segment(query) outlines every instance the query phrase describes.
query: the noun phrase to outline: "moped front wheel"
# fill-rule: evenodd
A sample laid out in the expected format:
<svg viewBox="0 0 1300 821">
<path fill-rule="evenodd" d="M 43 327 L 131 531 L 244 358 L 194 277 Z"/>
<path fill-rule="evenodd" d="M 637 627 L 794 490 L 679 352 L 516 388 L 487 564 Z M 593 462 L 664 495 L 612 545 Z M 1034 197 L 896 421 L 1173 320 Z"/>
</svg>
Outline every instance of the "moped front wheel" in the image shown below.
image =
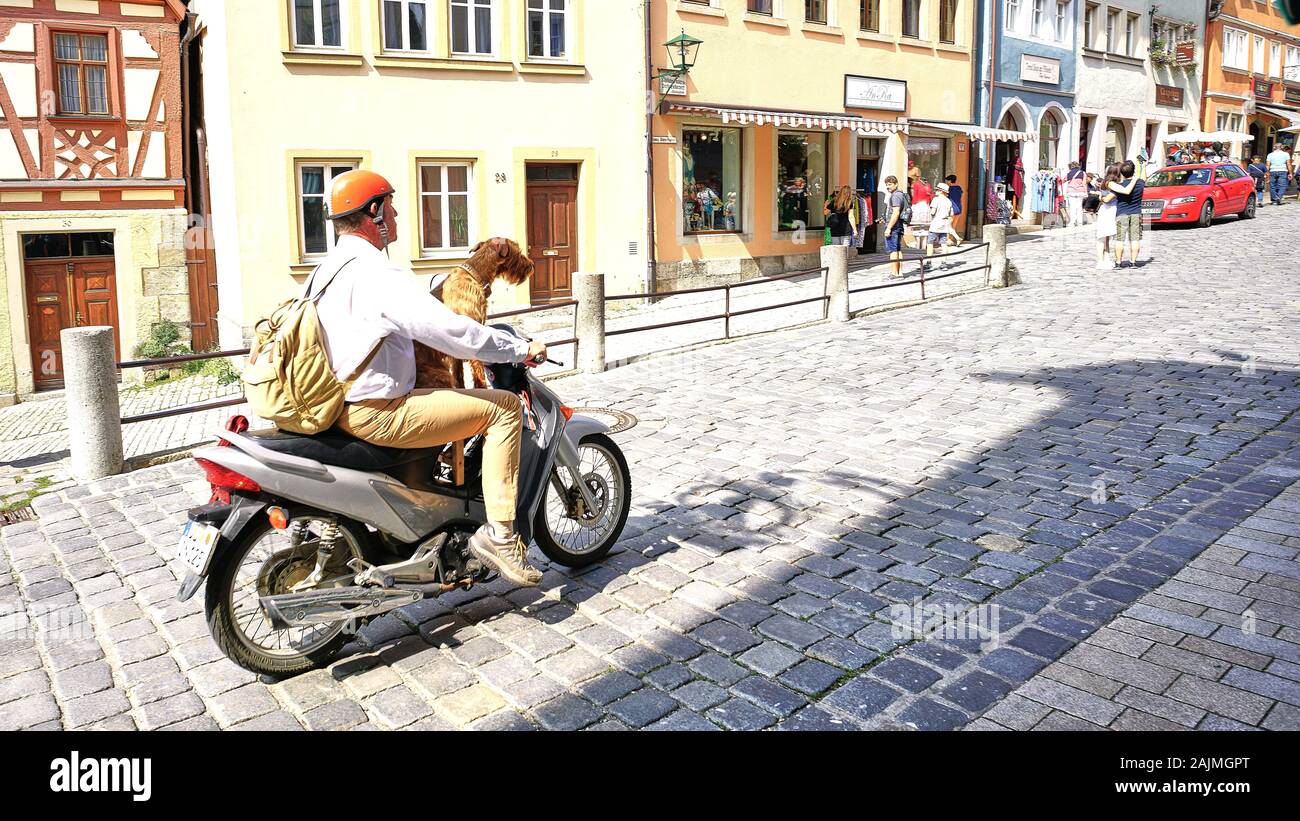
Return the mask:
<svg viewBox="0 0 1300 821">
<path fill-rule="evenodd" d="M 569 567 L 582 567 L 598 561 L 608 553 L 620 537 L 630 511 L 631 493 L 630 472 L 625 458 L 617 444 L 605 434 L 595 433 L 583 437 L 578 444 L 578 472 L 582 482 L 588 488 L 595 504 L 589 508 L 574 482 L 569 470 L 556 466 L 539 505 L 533 528 L 534 538 L 545 555 L 553 561 Z"/>
</svg>

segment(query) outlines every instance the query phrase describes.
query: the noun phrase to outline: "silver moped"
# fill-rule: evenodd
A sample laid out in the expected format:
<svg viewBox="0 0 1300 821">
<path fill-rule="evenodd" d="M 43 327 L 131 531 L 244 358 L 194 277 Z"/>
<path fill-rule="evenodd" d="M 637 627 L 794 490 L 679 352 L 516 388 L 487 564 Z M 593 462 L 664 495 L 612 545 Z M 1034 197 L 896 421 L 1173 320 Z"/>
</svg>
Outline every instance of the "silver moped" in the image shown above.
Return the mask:
<svg viewBox="0 0 1300 821">
<path fill-rule="evenodd" d="M 272 429 L 249 432 L 246 418 L 236 416 L 218 434 L 218 443 L 193 453 L 213 489 L 209 504 L 190 510 L 177 557 L 188 570 L 177 597 L 187 601 L 206 581 L 205 614 L 214 641 L 233 662 L 260 674 L 281 678 L 326 665 L 359 627 L 375 617 L 429 597 L 490 580 L 494 575 L 468 549 L 468 538 L 485 520 L 480 474 L 481 438 L 427 449 L 403 450 L 372 445 L 335 430 L 310 437 Z M 525 404 L 516 528 L 526 543 L 532 540 L 554 562 L 573 568 L 601 560 L 617 541 L 625 525 L 631 502 L 630 474 L 624 456 L 601 421 L 571 412 L 546 385 L 520 365 L 490 365 L 493 386 L 518 393 Z"/>
</svg>

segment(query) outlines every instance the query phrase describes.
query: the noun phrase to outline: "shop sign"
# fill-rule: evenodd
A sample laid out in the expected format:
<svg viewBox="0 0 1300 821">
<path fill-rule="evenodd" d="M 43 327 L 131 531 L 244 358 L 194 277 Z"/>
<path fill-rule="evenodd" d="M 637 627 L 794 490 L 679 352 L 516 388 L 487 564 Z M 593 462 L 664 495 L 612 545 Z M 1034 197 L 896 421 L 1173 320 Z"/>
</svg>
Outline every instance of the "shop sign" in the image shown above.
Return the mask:
<svg viewBox="0 0 1300 821">
<path fill-rule="evenodd" d="M 1184 101 L 1184 93 L 1182 88 L 1157 84 L 1155 87 L 1156 91 L 1156 104 L 1160 106 L 1182 108 Z"/>
<path fill-rule="evenodd" d="M 676 138 L 671 135 L 655 135 L 651 138 L 654 144 L 676 144 L 677 142 Z"/>
<path fill-rule="evenodd" d="M 1196 49 L 1196 45 L 1195 41 L 1186 41 L 1175 44 L 1175 60 L 1177 64 L 1182 65 L 1188 64 L 1195 61 Z"/>
<path fill-rule="evenodd" d="M 1026 54 L 1021 56 L 1020 76 L 1022 81 L 1034 82 L 1055 85 L 1059 85 L 1060 77 L 1060 60 Z"/>
<path fill-rule="evenodd" d="M 852 75 L 845 75 L 845 108 L 884 110 L 903 112 L 907 106 L 907 81 Z"/>
<path fill-rule="evenodd" d="M 1253 92 L 1256 97 L 1268 99 L 1271 98 L 1272 88 L 1272 81 L 1256 79 L 1253 82 Z"/>
<path fill-rule="evenodd" d="M 660 95 L 686 96 L 687 92 L 686 81 L 685 75 L 678 76 L 666 75 L 660 75 Z"/>
</svg>

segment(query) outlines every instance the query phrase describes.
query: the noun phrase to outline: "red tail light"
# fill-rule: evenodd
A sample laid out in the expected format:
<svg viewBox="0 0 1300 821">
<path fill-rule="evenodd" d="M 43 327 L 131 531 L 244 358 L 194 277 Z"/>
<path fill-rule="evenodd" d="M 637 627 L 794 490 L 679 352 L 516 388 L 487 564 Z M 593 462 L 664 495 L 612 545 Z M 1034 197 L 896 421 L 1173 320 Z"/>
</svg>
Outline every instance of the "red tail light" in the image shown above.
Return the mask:
<svg viewBox="0 0 1300 821">
<path fill-rule="evenodd" d="M 228 490 L 238 490 L 252 492 L 261 492 L 261 487 L 255 481 L 232 470 L 205 459 L 197 458 L 195 460 L 204 471 L 206 478 L 215 490 L 219 489 Z"/>
<path fill-rule="evenodd" d="M 574 413 L 573 409 L 565 405 L 560 406 L 561 413 L 565 416 L 566 421 L 571 420 Z"/>
</svg>

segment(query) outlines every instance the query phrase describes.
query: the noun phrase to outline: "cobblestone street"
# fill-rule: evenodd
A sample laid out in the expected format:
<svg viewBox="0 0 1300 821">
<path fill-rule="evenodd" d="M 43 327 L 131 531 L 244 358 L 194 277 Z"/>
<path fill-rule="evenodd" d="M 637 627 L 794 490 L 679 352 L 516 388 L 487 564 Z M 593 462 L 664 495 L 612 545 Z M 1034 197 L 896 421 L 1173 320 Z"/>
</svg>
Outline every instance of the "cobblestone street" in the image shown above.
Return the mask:
<svg viewBox="0 0 1300 821">
<path fill-rule="evenodd" d="M 635 495 L 625 538 L 610 559 L 581 573 L 549 565 L 539 590 L 513 590 L 499 582 L 411 606 L 372 622 L 332 667 L 268 685 L 225 660 L 207 634 L 200 595 L 180 605 L 175 547 L 184 512 L 208 494 L 189 462 L 163 465 L 42 495 L 33 502 L 38 519 L 0 528 L 0 728 L 475 729 L 1041 729 L 1170 727 L 1300 729 L 1300 283 L 1290 246 L 1269 238 L 1294 235 L 1300 208 L 1288 206 L 1204 229 L 1150 231 L 1144 249 L 1153 259 L 1137 269 L 1094 271 L 1090 231 L 1033 236 L 1008 251 L 1026 283 L 830 325 L 812 325 L 555 382 L 569 404 L 626 409 L 641 421 L 618 438 L 630 462 Z M 896 607 L 920 604 L 997 615 L 997 641 L 917 633 Z M 58 630 L 23 629 L 21 615 L 52 614 Z"/>
</svg>

